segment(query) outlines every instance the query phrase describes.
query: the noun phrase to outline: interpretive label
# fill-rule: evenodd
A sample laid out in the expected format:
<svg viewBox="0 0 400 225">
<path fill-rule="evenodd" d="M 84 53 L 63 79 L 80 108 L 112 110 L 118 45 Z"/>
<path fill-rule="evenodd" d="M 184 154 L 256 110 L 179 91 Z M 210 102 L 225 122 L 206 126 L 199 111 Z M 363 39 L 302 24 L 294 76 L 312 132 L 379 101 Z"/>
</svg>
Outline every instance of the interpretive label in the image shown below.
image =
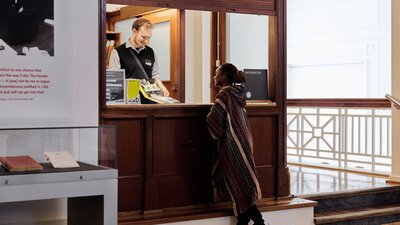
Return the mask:
<svg viewBox="0 0 400 225">
<path fill-rule="evenodd" d="M 35 99 L 35 96 L 42 95 L 48 90 L 50 85 L 50 81 L 48 75 L 44 73 L 42 69 L 36 68 L 0 68 L 0 101 L 24 101 L 28 100 L 31 101 Z"/>
</svg>

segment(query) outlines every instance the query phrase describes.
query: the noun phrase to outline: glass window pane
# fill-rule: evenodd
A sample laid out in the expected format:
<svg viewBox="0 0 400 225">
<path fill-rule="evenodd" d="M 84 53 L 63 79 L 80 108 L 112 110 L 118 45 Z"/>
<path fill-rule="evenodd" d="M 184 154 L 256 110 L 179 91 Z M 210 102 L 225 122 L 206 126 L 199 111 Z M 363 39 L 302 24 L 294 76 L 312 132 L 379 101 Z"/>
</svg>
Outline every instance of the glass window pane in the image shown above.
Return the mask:
<svg viewBox="0 0 400 225">
<path fill-rule="evenodd" d="M 230 62 L 235 65 L 240 69 L 268 69 L 268 16 L 228 13 L 227 16 L 227 62 Z"/>
<path fill-rule="evenodd" d="M 165 22 L 157 23 L 153 24 L 153 26 L 152 37 L 150 41 L 150 45 L 154 50 L 156 54 L 158 60 L 159 70 L 160 79 L 162 80 L 169 81 L 170 79 L 170 23 L 171 22 L 167 21 Z"/>
<path fill-rule="evenodd" d="M 132 33 L 132 25 L 136 17 L 134 18 L 128 19 L 115 22 L 115 30 L 116 32 L 120 32 L 120 41 L 121 43 L 125 43 L 130 37 Z"/>
<path fill-rule="evenodd" d="M 335 98 L 339 97 L 344 98 L 364 98 L 368 94 L 367 89 L 365 71 L 366 64 L 362 63 L 354 63 L 350 64 L 324 65 L 308 65 L 288 67 L 288 80 L 290 79 L 287 85 L 287 98 Z"/>
<path fill-rule="evenodd" d="M 385 93 L 390 93 L 391 81 L 391 0 L 323 0 L 287 0 L 287 62 L 288 66 L 287 81 L 288 98 L 384 98 Z"/>
</svg>

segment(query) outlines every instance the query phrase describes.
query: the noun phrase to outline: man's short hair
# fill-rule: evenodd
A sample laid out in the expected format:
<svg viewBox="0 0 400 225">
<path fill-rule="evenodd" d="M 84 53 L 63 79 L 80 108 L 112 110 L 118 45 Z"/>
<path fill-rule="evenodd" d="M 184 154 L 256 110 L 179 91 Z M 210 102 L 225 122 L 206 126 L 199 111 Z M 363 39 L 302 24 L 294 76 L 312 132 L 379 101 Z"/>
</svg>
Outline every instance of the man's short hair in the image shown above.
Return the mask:
<svg viewBox="0 0 400 225">
<path fill-rule="evenodd" d="M 153 26 L 151 22 L 147 19 L 143 18 L 139 18 L 135 20 L 132 25 L 132 30 L 134 29 L 138 31 L 139 31 L 139 29 L 143 26 L 147 28 L 153 28 Z"/>
</svg>

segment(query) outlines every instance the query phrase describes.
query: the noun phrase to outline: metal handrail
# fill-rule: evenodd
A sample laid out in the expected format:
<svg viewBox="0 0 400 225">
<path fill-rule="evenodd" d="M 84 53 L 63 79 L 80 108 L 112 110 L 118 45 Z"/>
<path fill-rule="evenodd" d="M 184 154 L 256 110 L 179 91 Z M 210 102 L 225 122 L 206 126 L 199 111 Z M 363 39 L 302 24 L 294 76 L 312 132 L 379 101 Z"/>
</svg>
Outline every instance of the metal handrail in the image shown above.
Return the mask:
<svg viewBox="0 0 400 225">
<path fill-rule="evenodd" d="M 399 110 L 400 108 L 400 101 L 394 97 L 388 94 L 385 95 L 385 96 L 395 107 L 395 108 Z"/>
<path fill-rule="evenodd" d="M 331 107 L 336 108 L 340 107 L 351 108 L 391 108 L 391 104 L 389 100 L 384 98 L 331 98 L 327 98 L 321 99 L 323 98 L 303 99 L 295 99 L 287 99 L 287 106 L 290 107 Z"/>
</svg>

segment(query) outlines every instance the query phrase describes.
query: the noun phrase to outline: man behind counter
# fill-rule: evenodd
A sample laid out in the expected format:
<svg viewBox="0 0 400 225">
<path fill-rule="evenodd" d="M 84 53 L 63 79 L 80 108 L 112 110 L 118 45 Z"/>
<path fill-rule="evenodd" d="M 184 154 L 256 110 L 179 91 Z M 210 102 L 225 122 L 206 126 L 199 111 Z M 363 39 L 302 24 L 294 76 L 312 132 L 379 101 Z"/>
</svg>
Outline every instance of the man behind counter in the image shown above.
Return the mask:
<svg viewBox="0 0 400 225">
<path fill-rule="evenodd" d="M 156 83 L 160 88 L 164 96 L 169 96 L 169 92 L 163 84 L 159 77 L 157 58 L 152 48 L 147 45 L 152 35 L 152 30 L 153 26 L 149 20 L 142 18 L 137 18 L 132 25 L 132 34 L 128 41 L 112 50 L 109 63 L 109 69 L 125 69 L 126 78 L 143 79 L 154 79 Z"/>
</svg>

